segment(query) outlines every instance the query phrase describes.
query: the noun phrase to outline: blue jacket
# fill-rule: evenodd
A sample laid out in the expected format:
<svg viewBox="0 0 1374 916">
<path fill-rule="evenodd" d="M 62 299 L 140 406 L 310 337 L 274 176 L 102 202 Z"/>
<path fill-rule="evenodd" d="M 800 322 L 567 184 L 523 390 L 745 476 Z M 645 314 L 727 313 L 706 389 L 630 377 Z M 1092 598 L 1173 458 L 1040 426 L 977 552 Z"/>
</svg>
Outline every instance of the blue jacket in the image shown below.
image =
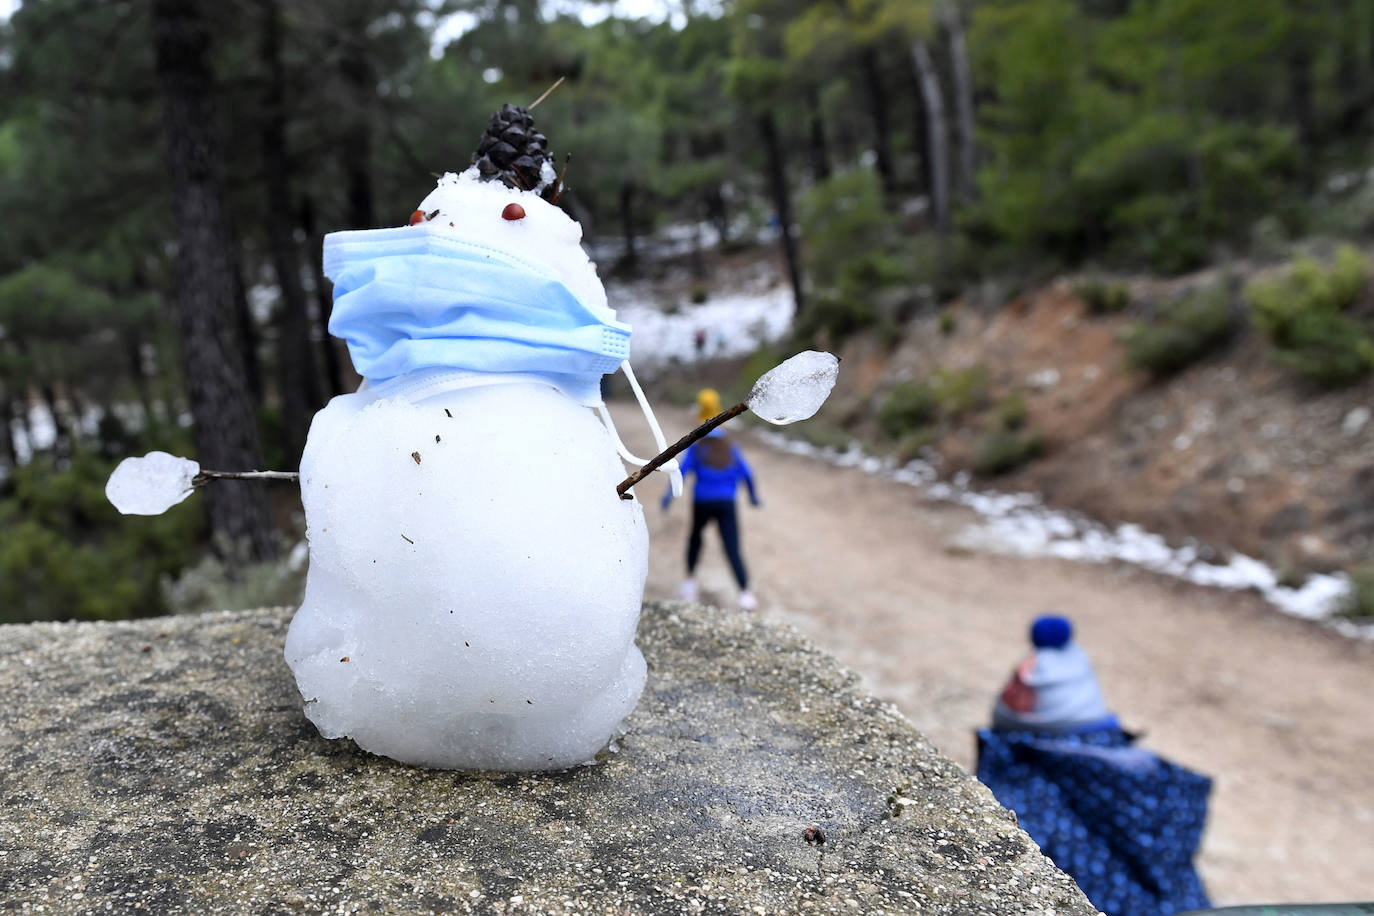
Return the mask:
<svg viewBox="0 0 1374 916">
<path fill-rule="evenodd" d="M 1073 878 L 1094 906 L 1110 916 L 1155 916 L 1208 908 L 1210 904 L 1193 862 L 1205 823 L 1211 780 L 1133 745 L 1133 739 L 1117 727 L 1068 734 L 996 729 L 978 731 L 977 776 L 1004 806 L 1015 812 L 1021 826 L 1055 864 Z"/>
<path fill-rule="evenodd" d="M 696 476 L 693 494 L 693 502 L 733 502 L 738 484 L 742 481 L 746 486 L 752 503 L 758 503 L 751 471 L 740 450 L 733 443 L 730 447 L 732 462 L 724 468 L 711 467 L 702 462 L 697 443 L 688 448 L 679 467 L 684 477 L 693 472 Z M 666 509 L 672 498 L 670 490 L 664 493 L 662 504 Z"/>
</svg>

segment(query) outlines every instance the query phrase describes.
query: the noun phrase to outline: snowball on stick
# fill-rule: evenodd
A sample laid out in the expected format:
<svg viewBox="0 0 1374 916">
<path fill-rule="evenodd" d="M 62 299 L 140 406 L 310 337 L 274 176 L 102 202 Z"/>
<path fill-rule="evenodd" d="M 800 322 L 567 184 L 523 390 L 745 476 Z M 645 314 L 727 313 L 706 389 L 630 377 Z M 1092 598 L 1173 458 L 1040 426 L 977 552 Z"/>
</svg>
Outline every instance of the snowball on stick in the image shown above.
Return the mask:
<svg viewBox="0 0 1374 916">
<path fill-rule="evenodd" d="M 724 423 L 747 410 L 752 410 L 764 419 L 776 425 L 785 425 L 812 417 L 828 397 L 837 379 L 839 358 L 823 351 L 803 351 L 770 370 L 757 380 L 746 400 L 712 417 L 655 457 L 617 486 L 617 492 L 624 498 L 629 498 L 629 492 L 634 485 Z"/>
</svg>

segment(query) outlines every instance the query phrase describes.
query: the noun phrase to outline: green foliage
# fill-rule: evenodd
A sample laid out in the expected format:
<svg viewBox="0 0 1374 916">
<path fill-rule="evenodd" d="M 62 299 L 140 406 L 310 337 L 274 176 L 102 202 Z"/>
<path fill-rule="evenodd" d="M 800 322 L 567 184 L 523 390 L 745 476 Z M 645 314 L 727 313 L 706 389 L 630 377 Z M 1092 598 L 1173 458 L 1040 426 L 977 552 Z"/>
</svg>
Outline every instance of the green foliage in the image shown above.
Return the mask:
<svg viewBox="0 0 1374 916">
<path fill-rule="evenodd" d="M 987 371 L 982 365 L 961 369 L 938 368 L 926 381 L 905 381 L 894 387 L 878 409 L 879 426 L 890 439 L 905 440 L 913 434 L 919 434 L 921 441 L 917 444 L 904 446 L 904 451 L 915 451 L 929 443 L 931 434 L 926 429 L 938 420 L 955 421 L 986 406 L 989 379 Z"/>
<path fill-rule="evenodd" d="M 1286 70 L 1272 65 L 1274 53 L 1305 54 L 1324 60 L 1307 73 L 1334 96 L 1343 94 L 1328 55 L 1342 40 L 1342 18 L 1331 7 L 1296 13 L 1280 0 L 1236 4 L 1178 0 L 1133 5 L 1112 17 L 1092 16 L 1071 0 L 1001 0 L 978 5 L 969 41 L 977 76 L 993 101 L 981 110 L 985 166 L 979 177 L 982 200 L 970 216 L 1016 244 L 1059 253 L 1072 261 L 1097 252 L 1173 274 L 1200 265 L 1218 242 L 1243 241 L 1257 218 L 1288 208 L 1300 191 L 1302 159 Z"/>
<path fill-rule="evenodd" d="M 798 437 L 804 441 L 818 448 L 831 449 L 838 451 L 845 451 L 853 438 L 841 429 L 822 422 L 812 422 L 796 424 L 793 429 Z"/>
<path fill-rule="evenodd" d="M 1018 430 L 1025 426 L 1028 418 L 1028 408 L 1023 396 L 1018 392 L 1014 392 L 996 404 L 990 413 L 988 420 L 990 427 L 997 430 L 1008 431 Z"/>
<path fill-rule="evenodd" d="M 842 341 L 857 333 L 878 326 L 881 315 L 871 302 L 861 299 L 817 295 L 807 304 L 805 312 L 797 319 L 796 332 L 799 339 L 809 339 L 822 332 L 828 333 L 833 343 Z"/>
<path fill-rule="evenodd" d="M 1124 283 L 1109 281 L 1094 277 L 1083 281 L 1075 287 L 1075 294 L 1086 303 L 1089 313 L 1096 315 L 1116 314 L 1125 311 L 1130 305 L 1129 291 Z"/>
<path fill-rule="evenodd" d="M 160 577 L 175 572 L 190 560 L 203 538 L 204 523 L 200 501 L 192 499 L 157 517 L 121 517 L 105 498 L 104 485 L 114 463 L 82 451 L 71 458 L 70 466 L 60 470 L 45 459 L 14 469 L 9 495 L 0 501 L 0 622 L 70 619 L 114 619 L 160 614 L 166 609 L 158 585 Z"/>
<path fill-rule="evenodd" d="M 984 429 L 975 442 L 972 457 L 972 467 L 978 474 L 995 475 L 1009 472 L 1042 455 L 1045 448 L 1045 440 L 1042 434 L 1028 427 L 1028 408 L 1023 396 L 1018 392 L 1013 392 L 994 405 L 984 419 Z"/>
<path fill-rule="evenodd" d="M 306 566 L 294 571 L 288 563 L 275 561 L 255 563 L 242 559 L 232 573 L 221 560 L 210 553 L 175 577 L 164 576 L 161 583 L 162 596 L 169 611 L 177 614 L 264 607 L 299 606 L 304 594 Z M 287 553 L 287 545 L 283 544 L 282 554 Z"/>
<path fill-rule="evenodd" d="M 1045 442 L 1043 435 L 1035 431 L 989 430 L 980 436 L 975 444 L 972 461 L 973 468 L 978 474 L 995 475 L 1009 472 L 1044 454 Z"/>
<path fill-rule="evenodd" d="M 959 369 L 941 368 L 934 373 L 930 382 L 936 402 L 944 415 L 953 418 L 978 410 L 986 405 L 989 377 L 987 369 L 980 365 Z"/>
<path fill-rule="evenodd" d="M 931 386 L 922 382 L 906 381 L 899 384 L 891 391 L 878 409 L 878 421 L 886 436 L 896 439 L 927 426 L 936 419 L 939 408 L 935 393 Z"/>
<path fill-rule="evenodd" d="M 1365 563 L 1350 570 L 1351 589 L 1340 612 L 1344 616 L 1363 623 L 1374 622 L 1374 563 Z"/>
<path fill-rule="evenodd" d="M 1245 288 L 1245 298 L 1250 306 L 1252 323 L 1275 345 L 1279 361 L 1307 380 L 1322 387 L 1337 388 L 1354 383 L 1374 369 L 1374 341 L 1365 325 L 1346 314 L 1364 293 L 1369 269 L 1364 255 L 1352 245 L 1342 245 L 1329 269 L 1307 254 L 1297 258 L 1286 272 L 1274 278 L 1253 281 Z"/>
<path fill-rule="evenodd" d="M 897 445 L 894 456 L 899 463 L 904 464 L 920 456 L 923 451 L 933 446 L 937 438 L 937 433 L 934 427 L 924 427 L 903 435 Z"/>
<path fill-rule="evenodd" d="M 1310 312 L 1297 317 L 1292 328 L 1292 346 L 1278 351 L 1277 360 L 1307 381 L 1322 388 L 1335 389 L 1349 386 L 1368 376 L 1374 366 L 1374 342 L 1366 327 L 1341 315 L 1324 312 Z"/>
<path fill-rule="evenodd" d="M 902 248 L 901 255 L 910 262 L 909 274 L 911 283 L 928 285 L 937 302 L 946 302 L 960 295 L 971 280 L 979 276 L 983 255 L 966 235 L 956 233 L 941 235 L 926 233 L 909 240 Z"/>
<path fill-rule="evenodd" d="M 1222 282 L 1190 293 L 1166 307 L 1151 321 L 1136 323 L 1122 335 L 1121 342 L 1126 352 L 1128 364 L 1158 377 L 1170 375 L 1190 366 L 1215 351 L 1229 340 L 1234 330 L 1229 284 Z"/>
<path fill-rule="evenodd" d="M 804 265 L 812 287 L 812 303 L 800 321 L 803 336 L 824 329 L 839 339 L 878 322 L 895 320 L 896 314 L 884 314 L 878 306 L 885 291 L 911 283 L 912 275 L 908 258 L 904 257 L 897 219 L 884 208 L 881 187 L 876 175 L 867 169 L 844 172 L 816 185 L 802 197 L 799 209 L 802 228 Z"/>
<path fill-rule="evenodd" d="M 949 336 L 953 334 L 957 328 L 958 321 L 957 316 L 953 310 L 946 308 L 940 312 L 938 320 L 938 330 L 944 336 Z"/>
</svg>

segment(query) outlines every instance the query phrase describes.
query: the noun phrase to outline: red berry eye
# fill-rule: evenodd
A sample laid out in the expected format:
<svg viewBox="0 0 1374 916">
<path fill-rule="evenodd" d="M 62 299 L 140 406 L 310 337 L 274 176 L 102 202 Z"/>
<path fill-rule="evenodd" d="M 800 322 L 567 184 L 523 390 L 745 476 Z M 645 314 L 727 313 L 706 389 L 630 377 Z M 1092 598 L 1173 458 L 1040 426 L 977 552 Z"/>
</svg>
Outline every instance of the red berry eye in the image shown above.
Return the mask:
<svg viewBox="0 0 1374 916">
<path fill-rule="evenodd" d="M 415 225 L 425 220 L 425 214 L 421 210 L 417 210 L 412 213 L 409 219 L 408 225 Z"/>
<path fill-rule="evenodd" d="M 526 213 L 523 207 L 517 203 L 510 203 L 502 211 L 502 218 L 509 221 L 513 221 L 523 219 Z"/>
</svg>

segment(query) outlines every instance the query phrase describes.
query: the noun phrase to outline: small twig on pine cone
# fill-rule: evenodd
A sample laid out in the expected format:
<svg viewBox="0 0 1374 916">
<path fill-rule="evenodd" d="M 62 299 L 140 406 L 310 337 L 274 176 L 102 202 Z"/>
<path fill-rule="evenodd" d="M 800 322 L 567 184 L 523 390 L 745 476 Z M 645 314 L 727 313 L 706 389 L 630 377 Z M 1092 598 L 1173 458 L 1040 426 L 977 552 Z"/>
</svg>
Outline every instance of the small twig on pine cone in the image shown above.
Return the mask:
<svg viewBox="0 0 1374 916">
<path fill-rule="evenodd" d="M 543 101 L 555 90 L 563 83 L 566 77 L 560 76 L 542 95 L 528 106 L 526 110 L 531 110 Z"/>
</svg>

